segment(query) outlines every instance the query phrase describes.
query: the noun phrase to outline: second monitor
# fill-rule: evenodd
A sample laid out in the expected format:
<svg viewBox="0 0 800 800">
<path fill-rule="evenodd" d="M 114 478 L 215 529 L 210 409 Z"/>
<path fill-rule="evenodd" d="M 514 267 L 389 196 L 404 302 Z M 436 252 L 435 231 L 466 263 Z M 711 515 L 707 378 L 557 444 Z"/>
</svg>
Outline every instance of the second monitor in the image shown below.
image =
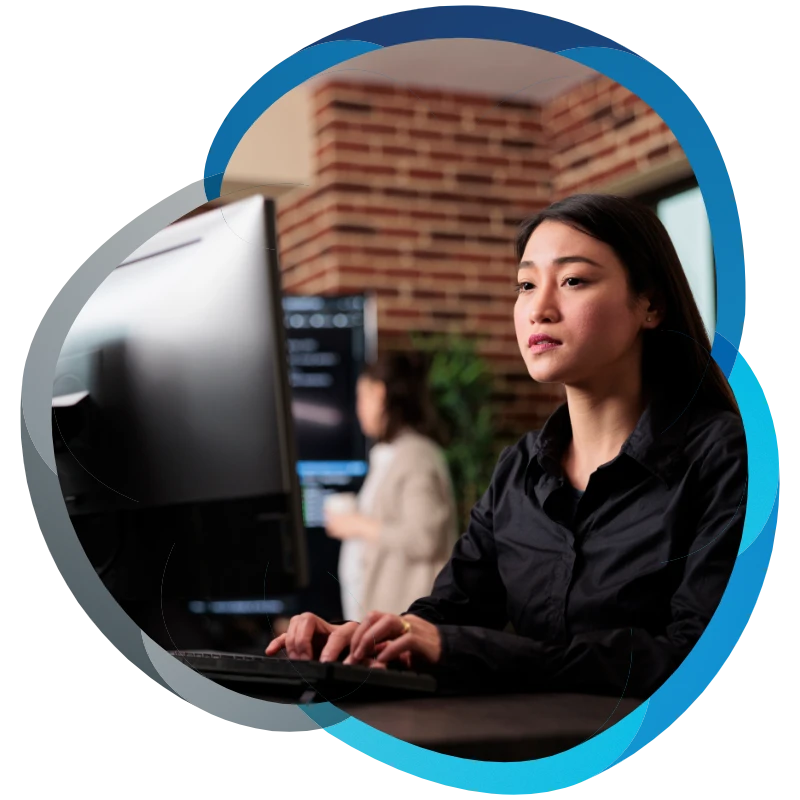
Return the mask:
<svg viewBox="0 0 800 800">
<path fill-rule="evenodd" d="M 333 297 L 309 296 L 284 296 L 283 303 L 289 362 L 289 376 L 298 460 L 297 468 L 302 489 L 304 523 L 308 529 L 323 527 L 322 506 L 324 498 L 329 493 L 357 491 L 367 472 L 367 443 L 360 429 L 356 415 L 356 381 L 365 364 L 374 359 L 376 344 L 373 298 L 357 295 Z"/>
</svg>

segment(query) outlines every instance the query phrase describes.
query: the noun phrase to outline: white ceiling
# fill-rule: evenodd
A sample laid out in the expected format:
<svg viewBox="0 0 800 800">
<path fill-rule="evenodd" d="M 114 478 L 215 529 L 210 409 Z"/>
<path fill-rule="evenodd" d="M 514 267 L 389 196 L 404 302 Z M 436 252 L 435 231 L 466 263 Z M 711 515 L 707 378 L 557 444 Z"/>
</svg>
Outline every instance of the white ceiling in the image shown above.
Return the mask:
<svg viewBox="0 0 800 800">
<path fill-rule="evenodd" d="M 398 45 L 364 54 L 327 70 L 308 82 L 313 86 L 334 75 L 343 79 L 398 84 L 405 87 L 427 87 L 483 94 L 542 103 L 597 75 L 595 71 L 561 56 L 523 45 L 491 40 L 467 39 L 439 39 Z"/>
</svg>

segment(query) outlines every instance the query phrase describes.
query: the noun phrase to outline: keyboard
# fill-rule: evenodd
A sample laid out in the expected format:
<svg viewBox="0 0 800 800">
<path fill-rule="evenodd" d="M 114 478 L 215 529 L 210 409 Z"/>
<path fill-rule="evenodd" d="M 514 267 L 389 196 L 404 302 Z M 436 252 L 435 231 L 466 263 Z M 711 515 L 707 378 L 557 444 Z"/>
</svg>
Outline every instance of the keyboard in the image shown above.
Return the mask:
<svg viewBox="0 0 800 800">
<path fill-rule="evenodd" d="M 345 700 L 352 702 L 398 699 L 433 695 L 437 689 L 436 680 L 432 676 L 403 669 L 384 669 L 330 662 L 292 660 L 280 655 L 270 657 L 204 650 L 196 651 L 170 651 L 172 655 L 183 663 L 216 683 L 243 694 L 270 700 L 301 703 Z"/>
</svg>

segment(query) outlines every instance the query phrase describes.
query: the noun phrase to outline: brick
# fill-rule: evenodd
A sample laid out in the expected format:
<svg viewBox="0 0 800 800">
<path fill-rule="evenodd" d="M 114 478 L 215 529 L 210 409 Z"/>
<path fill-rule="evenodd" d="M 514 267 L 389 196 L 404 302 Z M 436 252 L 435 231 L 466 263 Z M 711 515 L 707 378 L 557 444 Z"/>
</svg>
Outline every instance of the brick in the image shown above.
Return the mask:
<svg viewBox="0 0 800 800">
<path fill-rule="evenodd" d="M 567 168 L 570 169 L 577 169 L 582 167 L 589 163 L 592 160 L 590 156 L 586 156 L 570 163 Z"/>
<path fill-rule="evenodd" d="M 418 139 L 433 140 L 437 140 L 442 139 L 443 135 L 439 130 L 416 129 L 410 129 L 408 133 L 410 137 Z"/>
<path fill-rule="evenodd" d="M 474 119 L 476 126 L 481 127 L 503 128 L 507 127 L 508 123 L 506 119 L 498 117 L 489 117 L 479 116 Z"/>
<path fill-rule="evenodd" d="M 336 161 L 328 164 L 318 170 L 318 174 L 323 174 L 329 171 L 363 173 L 369 175 L 392 175 L 396 174 L 396 169 L 392 166 L 384 164 L 374 164 Z"/>
<path fill-rule="evenodd" d="M 297 289 L 305 288 L 308 294 L 312 293 L 315 289 L 311 288 L 314 284 L 319 284 L 323 279 L 327 277 L 327 274 L 323 272 L 319 272 L 315 274 L 297 281 L 286 282 L 286 290 L 297 291 Z"/>
<path fill-rule="evenodd" d="M 514 276 L 510 274 L 506 275 L 502 274 L 489 274 L 481 276 L 481 280 L 490 283 L 501 283 L 508 286 L 511 291 L 515 283 Z"/>
<path fill-rule="evenodd" d="M 415 116 L 415 111 L 411 108 L 404 106 L 382 106 L 377 110 L 382 114 L 391 117 L 399 117 L 409 119 Z"/>
<path fill-rule="evenodd" d="M 433 122 L 460 122 L 462 118 L 461 114 L 449 112 L 428 110 L 426 117 Z"/>
<path fill-rule="evenodd" d="M 508 157 L 486 156 L 478 156 L 474 159 L 477 163 L 495 166 L 507 166 L 513 163 Z"/>
<path fill-rule="evenodd" d="M 452 311 L 438 310 L 432 310 L 432 318 L 440 320 L 463 320 L 467 317 L 466 312 L 462 311 Z"/>
<path fill-rule="evenodd" d="M 314 242 L 324 235 L 327 231 L 322 231 L 312 228 L 300 232 L 293 240 L 286 236 L 281 237 L 280 249 L 283 256 L 288 257 L 297 251 L 302 249 L 306 249 L 308 245 Z"/>
<path fill-rule="evenodd" d="M 505 178 L 504 185 L 515 187 L 525 187 L 538 188 L 542 186 L 542 181 L 528 180 L 520 178 L 510 178 Z"/>
<path fill-rule="evenodd" d="M 632 136 L 628 140 L 628 142 L 631 146 L 647 139 L 651 134 L 649 130 L 646 130 Z"/>
<path fill-rule="evenodd" d="M 512 202 L 506 198 L 501 197 L 475 196 L 460 193 L 444 192 L 432 192 L 430 196 L 432 200 L 439 202 L 450 202 L 462 204 L 473 203 L 487 205 L 508 205 Z"/>
<path fill-rule="evenodd" d="M 386 236 L 408 238 L 418 238 L 419 234 L 419 231 L 408 229 L 404 229 L 382 228 L 379 232 L 381 236 Z"/>
<path fill-rule="evenodd" d="M 488 236 L 477 236 L 476 239 L 479 243 L 484 244 L 499 244 L 505 246 L 509 244 L 508 240 L 504 237 Z"/>
<path fill-rule="evenodd" d="M 398 130 L 394 125 L 389 125 L 376 122 L 365 122 L 358 126 L 357 130 L 361 131 L 363 133 L 386 134 L 393 134 Z"/>
<path fill-rule="evenodd" d="M 337 203 L 332 209 L 343 214 L 349 213 L 373 215 L 393 216 L 397 214 L 397 210 L 393 208 L 384 208 L 377 206 L 370 206 L 346 204 Z"/>
<path fill-rule="evenodd" d="M 390 95 L 395 94 L 395 88 L 393 83 L 371 83 L 367 84 L 359 83 L 355 83 L 346 78 L 331 78 L 324 83 L 314 94 L 318 97 L 330 93 L 334 93 L 338 90 L 348 92 L 352 92 L 355 88 L 360 92 Z"/>
<path fill-rule="evenodd" d="M 523 159 L 520 163 L 523 168 L 530 169 L 537 169 L 548 170 L 550 166 L 548 162 L 540 160 Z"/>
<path fill-rule="evenodd" d="M 442 281 L 459 280 L 464 277 L 462 272 L 449 271 L 445 272 L 432 272 L 428 273 L 431 278 Z"/>
<path fill-rule="evenodd" d="M 358 184 L 342 182 L 335 182 L 326 187 L 329 191 L 336 192 L 349 193 L 370 194 L 372 190 L 371 186 L 366 186 L 362 184 Z"/>
<path fill-rule="evenodd" d="M 308 229 L 312 227 L 314 222 L 326 215 L 330 215 L 330 209 L 327 208 L 310 214 L 306 217 L 297 218 L 294 222 L 290 223 L 284 222 L 279 224 L 280 233 L 282 242 L 286 241 L 287 237 L 292 241 L 297 237 L 290 235 L 304 229 Z M 285 220 L 290 218 L 284 217 Z"/>
<path fill-rule="evenodd" d="M 449 93 L 449 99 L 454 100 L 460 107 L 468 106 L 487 107 L 496 104 L 496 99 L 489 95 L 459 92 Z M 448 97 L 448 95 L 443 96 Z"/>
<path fill-rule="evenodd" d="M 459 292 L 459 298 L 465 301 L 470 302 L 486 303 L 488 297 L 484 294 L 465 292 Z M 500 319 L 499 315 L 485 315 L 477 317 L 481 319 L 491 319 L 493 320 Z M 508 318 L 506 315 L 501 318 L 507 322 Z"/>
<path fill-rule="evenodd" d="M 491 175 L 470 173 L 457 173 L 455 177 L 457 181 L 462 183 L 483 184 L 490 184 L 494 181 Z"/>
<path fill-rule="evenodd" d="M 411 169 L 409 172 L 410 177 L 424 179 L 439 180 L 443 178 L 443 173 L 440 171 L 416 169 Z"/>
<path fill-rule="evenodd" d="M 519 128 L 524 131 L 540 132 L 544 130 L 544 126 L 540 122 L 536 122 L 531 120 L 523 120 L 518 123 Z"/>
<path fill-rule="evenodd" d="M 435 240 L 441 240 L 463 242 L 467 239 L 467 235 L 462 232 L 454 232 L 432 231 L 429 235 Z"/>
<path fill-rule="evenodd" d="M 365 226 L 341 224 L 337 224 L 332 226 L 331 230 L 341 233 L 352 233 L 370 235 L 375 235 L 377 232 L 375 228 Z"/>
<path fill-rule="evenodd" d="M 418 87 L 414 86 L 409 88 L 409 92 L 410 90 L 416 98 L 426 100 L 440 100 L 447 95 L 441 90 L 433 89 L 425 87 Z"/>
<path fill-rule="evenodd" d="M 670 148 L 668 144 L 659 147 L 652 150 L 647 153 L 647 158 L 650 160 L 654 160 L 658 158 L 667 154 Z"/>
<path fill-rule="evenodd" d="M 374 246 L 370 246 L 364 245 L 361 251 L 367 255 L 380 256 L 387 256 L 391 257 L 399 255 L 399 251 L 394 248 Z"/>
<path fill-rule="evenodd" d="M 362 84 L 362 90 L 366 94 L 374 94 L 391 97 L 403 93 L 403 89 L 395 84 L 393 83 L 385 83 L 371 82 L 368 84 Z M 347 83 L 348 88 L 353 84 Z"/>
<path fill-rule="evenodd" d="M 383 153 L 388 155 L 411 156 L 417 155 L 416 149 L 408 147 L 393 145 L 382 145 L 381 149 Z"/>
<path fill-rule="evenodd" d="M 512 321 L 512 314 L 488 313 L 483 312 L 475 314 L 475 319 L 479 321 L 492 322 L 499 322 L 506 324 Z M 463 293 L 458 296 L 465 300 L 472 300 L 481 301 L 486 299 L 484 295 L 464 294 Z"/>
<path fill-rule="evenodd" d="M 536 145 L 533 141 L 525 139 L 505 138 L 501 140 L 501 145 L 506 148 L 530 150 L 534 148 Z"/>
<path fill-rule="evenodd" d="M 570 140 L 565 143 L 562 143 L 555 153 L 556 156 L 567 154 L 572 150 L 574 150 L 581 142 Z M 588 141 L 592 138 L 597 138 L 603 135 L 602 132 L 598 132 L 588 139 L 584 140 L 584 142 Z"/>
<path fill-rule="evenodd" d="M 491 262 L 491 256 L 488 254 L 474 251 L 474 245 L 470 245 L 470 249 L 452 253 L 451 257 L 463 265 L 471 263 L 485 265 Z"/>
<path fill-rule="evenodd" d="M 636 121 L 636 116 L 633 114 L 629 114 L 616 120 L 613 125 L 614 130 L 619 130 L 631 124 Z"/>
<path fill-rule="evenodd" d="M 330 142 L 324 146 L 317 149 L 315 156 L 318 158 L 330 151 L 339 152 L 337 151 L 360 152 L 369 152 L 371 149 L 369 144 L 361 142 L 355 142 L 335 140 Z"/>
<path fill-rule="evenodd" d="M 492 402 L 501 429 L 514 439 L 521 425 L 538 425 L 563 398 L 556 389 L 531 382 L 521 362 L 513 330 L 515 262 L 512 242 L 521 221 L 567 191 L 591 190 L 618 176 L 647 167 L 647 154 L 665 147 L 658 159 L 675 158 L 680 148 L 659 117 L 649 113 L 646 105 L 614 81 L 602 78 L 581 86 L 541 108 L 494 98 L 394 87 L 386 90 L 346 82 L 319 97 L 317 182 L 279 203 L 279 232 L 287 285 L 300 285 L 298 291 L 357 292 L 373 287 L 378 295 L 381 349 L 407 346 L 409 330 L 452 331 L 476 340 L 498 377 Z"/>
<path fill-rule="evenodd" d="M 387 316 L 394 317 L 413 318 L 421 317 L 421 312 L 417 309 L 401 308 L 389 308 L 382 312 Z"/>
<path fill-rule="evenodd" d="M 394 197 L 415 198 L 419 196 L 419 192 L 418 191 L 401 187 L 386 187 L 381 190 L 383 194 L 389 197 Z"/>
<path fill-rule="evenodd" d="M 486 145 L 490 142 L 488 136 L 463 133 L 458 133 L 453 136 L 454 142 L 460 143 L 482 145 Z"/>
<path fill-rule="evenodd" d="M 372 105 L 365 103 L 348 102 L 340 100 L 333 100 L 326 106 L 318 110 L 318 114 L 330 108 L 339 111 L 343 111 L 363 113 L 368 113 L 372 111 Z"/>
<path fill-rule="evenodd" d="M 444 260 L 448 259 L 448 254 L 438 251 L 416 249 L 412 251 L 412 255 L 417 259 L 432 260 Z"/>
<path fill-rule="evenodd" d="M 315 115 L 313 119 L 314 129 L 314 133 L 320 145 L 325 144 L 330 138 L 338 133 L 343 134 L 350 131 L 355 131 L 359 128 L 357 122 L 349 119 L 336 117 L 334 112 L 326 109 L 325 113 Z"/>
<path fill-rule="evenodd" d="M 563 120 L 566 116 L 571 114 L 571 109 L 568 104 L 564 104 L 562 108 L 552 111 L 550 117 L 551 124 L 553 124 L 560 120 L 564 121 Z"/>
<path fill-rule="evenodd" d="M 425 209 L 427 210 L 413 210 L 410 212 L 410 216 L 415 219 L 434 220 L 440 220 L 447 219 L 447 215 L 441 212 Z"/>
<path fill-rule="evenodd" d="M 457 218 L 459 222 L 464 222 L 470 224 L 491 224 L 491 217 L 486 215 L 476 215 L 460 214 Z"/>
<path fill-rule="evenodd" d="M 535 112 L 541 112 L 541 106 L 521 99 L 510 99 L 503 99 L 498 105 L 504 109 Z"/>
<path fill-rule="evenodd" d="M 464 161 L 464 156 L 458 153 L 445 151 L 431 151 L 429 155 L 432 158 L 437 160 L 452 161 Z"/>
</svg>

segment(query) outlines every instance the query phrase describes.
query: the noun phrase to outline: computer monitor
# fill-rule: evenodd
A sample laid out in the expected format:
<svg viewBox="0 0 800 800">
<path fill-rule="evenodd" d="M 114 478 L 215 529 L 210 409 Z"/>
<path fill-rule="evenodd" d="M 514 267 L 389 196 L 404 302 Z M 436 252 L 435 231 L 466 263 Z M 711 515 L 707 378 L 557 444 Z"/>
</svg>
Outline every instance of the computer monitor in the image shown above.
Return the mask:
<svg viewBox="0 0 800 800">
<path fill-rule="evenodd" d="M 167 601 L 254 600 L 296 590 L 308 583 L 307 552 L 302 517 L 288 376 L 273 202 L 258 196 L 202 213 L 166 228 L 133 253 L 104 281 L 77 317 L 63 345 L 54 380 L 53 429 L 58 473 L 67 508 L 83 546 L 112 595 L 124 606 L 152 609 Z"/>
<path fill-rule="evenodd" d="M 367 473 L 367 444 L 356 417 L 356 382 L 367 361 L 373 361 L 377 345 L 374 297 L 362 295 L 341 296 L 284 296 L 283 301 L 289 353 L 289 374 L 298 458 L 298 472 L 302 489 L 303 517 L 307 528 L 323 527 L 322 508 L 325 495 L 336 492 L 357 491 Z"/>
<path fill-rule="evenodd" d="M 287 615 L 308 609 L 328 618 L 341 617 L 340 590 L 336 577 L 340 542 L 327 536 L 324 529 L 323 504 L 326 495 L 338 492 L 358 492 L 367 472 L 366 454 L 367 444 L 356 417 L 356 382 L 366 363 L 374 359 L 377 348 L 375 297 L 371 295 L 293 296 L 284 294 L 282 300 L 288 351 L 289 374 L 297 456 L 297 471 L 301 488 L 303 518 L 308 545 L 309 585 L 302 591 L 283 596 L 244 600 L 234 599 L 189 603 L 189 611 L 199 615 Z"/>
</svg>

